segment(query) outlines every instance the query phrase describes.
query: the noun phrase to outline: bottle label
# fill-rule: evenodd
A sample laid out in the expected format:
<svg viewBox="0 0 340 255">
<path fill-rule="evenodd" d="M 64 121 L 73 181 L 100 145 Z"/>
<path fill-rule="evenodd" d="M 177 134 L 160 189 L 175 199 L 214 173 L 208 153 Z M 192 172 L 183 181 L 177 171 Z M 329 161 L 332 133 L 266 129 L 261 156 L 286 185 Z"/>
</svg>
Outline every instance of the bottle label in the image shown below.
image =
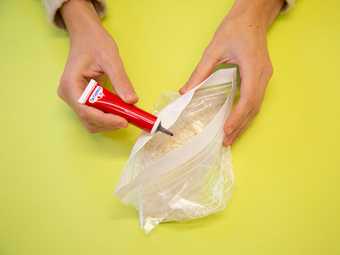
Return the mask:
<svg viewBox="0 0 340 255">
<path fill-rule="evenodd" d="M 98 101 L 99 99 L 103 98 L 104 94 L 103 89 L 101 86 L 97 86 L 93 92 L 89 99 L 89 102 L 93 104 L 94 103 Z"/>
</svg>

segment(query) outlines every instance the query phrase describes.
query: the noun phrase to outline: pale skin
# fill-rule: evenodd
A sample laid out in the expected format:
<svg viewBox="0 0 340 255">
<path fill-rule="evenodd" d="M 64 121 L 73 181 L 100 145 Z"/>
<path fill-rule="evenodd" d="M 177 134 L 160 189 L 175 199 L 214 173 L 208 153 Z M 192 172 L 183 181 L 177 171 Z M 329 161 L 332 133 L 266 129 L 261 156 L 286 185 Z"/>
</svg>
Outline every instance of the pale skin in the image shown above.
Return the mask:
<svg viewBox="0 0 340 255">
<path fill-rule="evenodd" d="M 231 10 L 221 23 L 188 81 L 180 90 L 180 93 L 184 93 L 197 85 L 211 74 L 220 63 L 233 63 L 239 66 L 241 79 L 240 92 L 240 98 L 224 125 L 225 136 L 224 145 L 231 145 L 248 126 L 259 110 L 264 96 L 266 87 L 272 75 L 272 66 L 269 56 L 266 39 L 268 29 L 280 11 L 283 5 L 283 0 L 236 0 Z M 80 105 L 77 101 L 90 78 L 101 79 L 105 74 L 109 79 L 115 92 L 127 103 L 136 103 L 138 98 L 124 68 L 116 43 L 101 24 L 97 14 L 90 1 L 82 0 L 70 0 L 63 5 L 61 13 L 70 36 L 70 52 L 58 90 L 58 95 L 73 109 L 89 132 L 93 133 L 113 130 L 127 127 L 127 121 L 121 117 L 105 113 L 90 107 Z"/>
</svg>

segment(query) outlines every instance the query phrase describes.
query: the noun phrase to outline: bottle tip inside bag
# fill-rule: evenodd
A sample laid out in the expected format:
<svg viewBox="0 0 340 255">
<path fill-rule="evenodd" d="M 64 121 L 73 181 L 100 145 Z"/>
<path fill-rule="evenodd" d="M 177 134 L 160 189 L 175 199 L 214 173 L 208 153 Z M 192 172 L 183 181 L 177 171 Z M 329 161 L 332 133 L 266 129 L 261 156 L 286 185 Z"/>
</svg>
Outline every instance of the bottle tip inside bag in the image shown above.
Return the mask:
<svg viewBox="0 0 340 255">
<path fill-rule="evenodd" d="M 162 126 L 160 125 L 162 124 L 160 124 L 157 129 L 157 131 L 159 131 L 165 134 L 172 136 L 174 136 L 174 133 L 167 129 Z"/>
</svg>

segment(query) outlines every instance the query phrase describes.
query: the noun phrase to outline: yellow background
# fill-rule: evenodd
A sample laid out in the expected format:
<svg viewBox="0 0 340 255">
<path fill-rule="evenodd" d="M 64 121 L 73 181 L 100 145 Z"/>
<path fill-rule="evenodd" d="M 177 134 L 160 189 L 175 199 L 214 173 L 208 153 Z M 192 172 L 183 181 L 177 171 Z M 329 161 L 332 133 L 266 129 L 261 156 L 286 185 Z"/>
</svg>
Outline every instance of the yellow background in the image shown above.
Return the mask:
<svg viewBox="0 0 340 255">
<path fill-rule="evenodd" d="M 68 53 L 68 39 L 66 34 L 49 25 L 40 1 L 1 0 L 0 9 L 0 96 L 0 142 L 0 255 L 156 254 L 340 254 L 340 157 L 339 153 L 340 131 L 340 5 L 339 1 L 300 0 L 291 12 L 279 18 L 269 33 L 269 47 L 275 71 L 268 88 L 261 112 L 247 132 L 232 148 L 236 185 L 231 202 L 225 211 L 214 216 L 192 222 L 163 224 L 147 237 L 139 228 L 137 215 L 133 209 L 122 205 L 112 194 L 130 150 L 139 132 L 135 127 L 115 133 L 91 135 L 86 132 L 70 109 L 56 97 L 56 88 Z M 118 43 L 129 74 L 141 99 L 139 105 L 151 110 L 161 91 L 177 89 L 185 82 L 220 21 L 232 4 L 232 0 L 203 1 L 113 0 L 108 2 L 108 14 L 104 23 Z"/>
</svg>

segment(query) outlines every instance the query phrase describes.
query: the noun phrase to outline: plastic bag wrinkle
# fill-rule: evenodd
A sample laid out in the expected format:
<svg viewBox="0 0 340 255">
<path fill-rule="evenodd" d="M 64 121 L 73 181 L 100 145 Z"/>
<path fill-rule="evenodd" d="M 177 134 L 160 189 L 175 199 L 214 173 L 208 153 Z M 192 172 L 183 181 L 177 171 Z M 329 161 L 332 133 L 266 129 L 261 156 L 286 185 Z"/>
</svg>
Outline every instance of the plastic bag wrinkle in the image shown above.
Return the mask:
<svg viewBox="0 0 340 255">
<path fill-rule="evenodd" d="M 201 84 L 199 88 L 192 92 L 189 99 L 178 97 L 174 93 L 163 96 L 159 105 L 166 108 L 158 112 L 167 124 L 167 114 L 171 115 L 179 104 L 187 101 L 174 123 L 168 128 L 175 133 L 175 137 L 169 137 L 162 134 L 156 134 L 151 137 L 142 136 L 136 143 L 137 149 L 134 149 L 126 166 L 120 183 L 117 189 L 117 194 L 125 203 L 133 205 L 139 212 L 140 224 L 143 230 L 148 233 L 160 222 L 189 220 L 206 216 L 224 209 L 231 194 L 233 179 L 230 148 L 223 147 L 223 124 L 230 110 L 235 90 L 235 69 L 226 69 L 218 71 Z M 170 99 L 175 101 L 169 104 Z"/>
</svg>

